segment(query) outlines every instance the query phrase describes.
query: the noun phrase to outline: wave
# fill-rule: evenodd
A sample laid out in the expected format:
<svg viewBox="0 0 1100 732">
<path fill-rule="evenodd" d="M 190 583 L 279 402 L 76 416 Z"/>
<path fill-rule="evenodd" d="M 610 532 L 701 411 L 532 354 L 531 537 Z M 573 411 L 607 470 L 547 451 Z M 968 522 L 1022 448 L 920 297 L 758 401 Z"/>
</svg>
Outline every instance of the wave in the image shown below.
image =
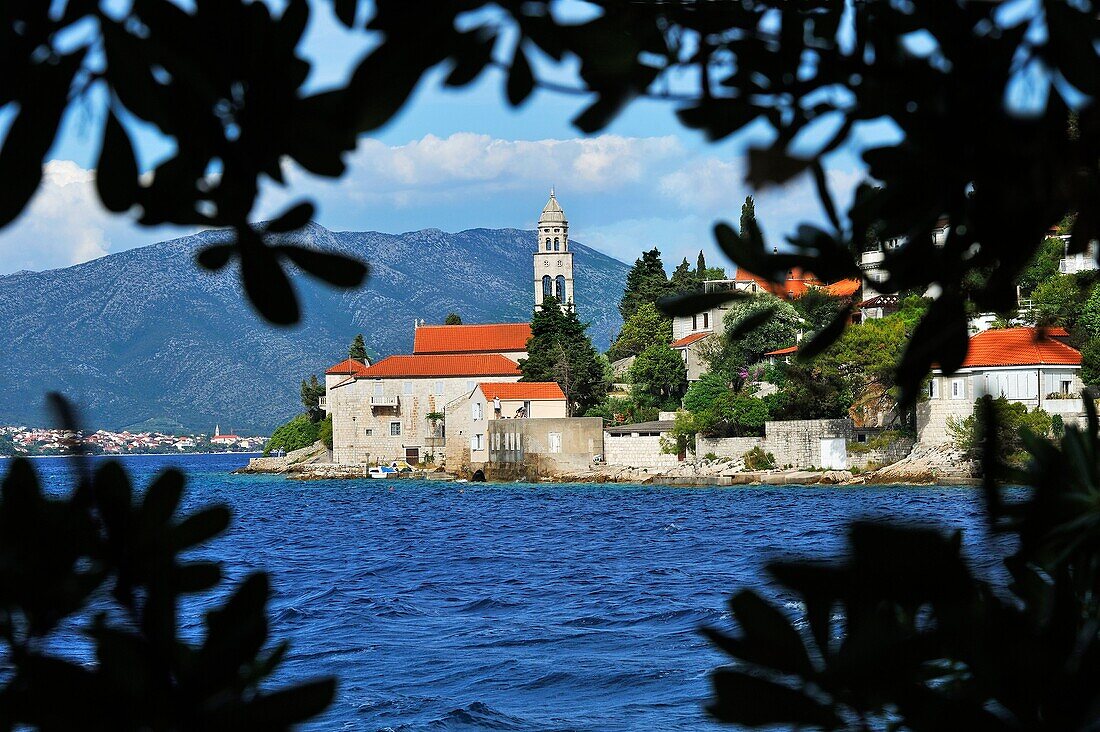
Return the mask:
<svg viewBox="0 0 1100 732">
<path fill-rule="evenodd" d="M 505 713 L 494 708 L 483 702 L 477 701 L 462 707 L 453 709 L 444 716 L 432 721 L 429 726 L 435 729 L 454 729 L 472 727 L 483 729 L 506 730 L 514 730 L 529 729 L 530 725 L 526 724 L 523 719 Z"/>
</svg>

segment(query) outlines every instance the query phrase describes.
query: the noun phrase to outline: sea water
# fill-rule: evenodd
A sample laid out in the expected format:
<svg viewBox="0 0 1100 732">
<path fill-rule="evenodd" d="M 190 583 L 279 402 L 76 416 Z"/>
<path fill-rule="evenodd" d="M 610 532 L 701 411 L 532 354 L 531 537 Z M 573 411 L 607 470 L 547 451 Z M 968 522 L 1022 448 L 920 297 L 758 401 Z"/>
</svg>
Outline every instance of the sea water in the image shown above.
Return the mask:
<svg viewBox="0 0 1100 732">
<path fill-rule="evenodd" d="M 674 488 L 624 485 L 466 484 L 401 480 L 296 481 L 277 476 L 231 475 L 247 458 L 239 455 L 135 456 L 121 459 L 140 487 L 169 465 L 188 472 L 186 510 L 221 501 L 233 508 L 233 526 L 200 553 L 223 561 L 229 587 L 254 569 L 271 572 L 273 589 L 270 610 L 272 638 L 291 640 L 291 653 L 272 685 L 333 674 L 340 679 L 337 700 L 310 729 L 393 730 L 672 730 L 722 729 L 705 717 L 710 671 L 725 660 L 698 633 L 699 626 L 731 627 L 725 601 L 736 590 L 754 587 L 796 614 L 795 597 L 768 583 L 760 568 L 775 557 L 837 557 L 843 553 L 845 528 L 855 518 L 880 517 L 963 530 L 966 550 L 981 571 L 996 571 L 977 489 L 956 487 L 756 487 Z M 73 460 L 57 458 L 33 461 L 51 491 L 68 490 Z M 187 604 L 180 627 L 191 638 L 201 634 L 203 611 L 219 598 L 203 597 Z M 87 654 L 78 636 L 69 633 L 54 643 L 58 653 Z"/>
</svg>

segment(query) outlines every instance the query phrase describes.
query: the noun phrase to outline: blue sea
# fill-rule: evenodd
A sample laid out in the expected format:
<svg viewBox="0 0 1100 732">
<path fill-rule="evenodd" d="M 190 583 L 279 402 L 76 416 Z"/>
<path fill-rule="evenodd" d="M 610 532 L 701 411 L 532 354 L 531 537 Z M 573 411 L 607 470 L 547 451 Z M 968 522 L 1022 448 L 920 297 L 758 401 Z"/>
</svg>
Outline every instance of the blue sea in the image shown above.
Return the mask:
<svg viewBox="0 0 1100 732">
<path fill-rule="evenodd" d="M 963 530 L 967 550 L 984 572 L 995 571 L 983 522 L 980 491 L 959 487 L 738 487 L 689 489 L 622 485 L 470 484 L 406 481 L 293 481 L 275 476 L 232 476 L 246 455 L 123 457 L 138 486 L 169 465 L 188 472 L 187 508 L 223 501 L 233 508 L 233 527 L 202 553 L 222 560 L 230 583 L 261 567 L 272 572 L 274 593 L 270 607 L 273 638 L 289 638 L 293 649 L 275 682 L 330 675 L 340 678 L 337 700 L 311 730 L 682 730 L 721 729 L 705 717 L 709 672 L 724 660 L 697 632 L 700 625 L 730 626 L 725 600 L 737 589 L 757 587 L 795 613 L 794 598 L 767 584 L 760 567 L 769 558 L 797 556 L 832 557 L 842 553 L 845 526 L 853 519 L 878 516 Z M 72 460 L 58 458 L 33 461 L 52 491 L 68 489 Z M 197 636 L 208 599 L 188 605 L 183 631 Z M 78 635 L 60 639 L 59 652 L 84 654 Z"/>
</svg>

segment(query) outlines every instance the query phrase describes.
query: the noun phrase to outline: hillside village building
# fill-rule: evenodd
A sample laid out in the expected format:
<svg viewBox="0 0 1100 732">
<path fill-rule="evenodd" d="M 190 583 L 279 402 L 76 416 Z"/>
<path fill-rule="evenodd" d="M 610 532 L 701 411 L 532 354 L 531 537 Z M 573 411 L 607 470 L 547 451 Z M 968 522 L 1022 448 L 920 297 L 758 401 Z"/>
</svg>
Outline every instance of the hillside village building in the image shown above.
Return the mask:
<svg viewBox="0 0 1100 732">
<path fill-rule="evenodd" d="M 787 279 L 782 283 L 774 283 L 741 269 L 736 270 L 732 279 L 705 281 L 704 292 L 733 291 L 751 293 L 769 293 L 786 300 L 797 299 L 812 289 L 818 289 L 836 297 L 854 297 L 860 292 L 861 281 L 857 279 L 848 279 L 828 284 L 822 282 L 812 275 L 796 268 L 789 271 Z M 731 305 L 727 303 L 693 315 L 678 316 L 673 319 L 673 340 L 670 347 L 679 352 L 684 361 L 689 382 L 699 380 L 707 368 L 703 360 L 706 339 L 712 335 L 720 335 L 725 332 L 725 317 Z"/>
<path fill-rule="evenodd" d="M 935 368 L 928 385 L 927 400 L 917 404 L 917 426 L 920 443 L 943 444 L 952 440 L 947 426 L 950 419 L 961 420 L 973 414 L 975 401 L 986 395 L 1005 398 L 1025 405 L 1029 410 L 1038 407 L 1052 415 L 1060 415 L 1066 424 L 1084 424 L 1085 408 L 1080 395 L 1083 387 L 1079 374 L 1082 362 L 1081 353 L 1064 342 L 1068 335 L 1064 329 L 1052 328 L 1041 334 L 1040 329 L 1028 327 L 985 331 L 971 337 L 967 356 L 961 368 L 954 374 L 946 375 Z"/>
</svg>

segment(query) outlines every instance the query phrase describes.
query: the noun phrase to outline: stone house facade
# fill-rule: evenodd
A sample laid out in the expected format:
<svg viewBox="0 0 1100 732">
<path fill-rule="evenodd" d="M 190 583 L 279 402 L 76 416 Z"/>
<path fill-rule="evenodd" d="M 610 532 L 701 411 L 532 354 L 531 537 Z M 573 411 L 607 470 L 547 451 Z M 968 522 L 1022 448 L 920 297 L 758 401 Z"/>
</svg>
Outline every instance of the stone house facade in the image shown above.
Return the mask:
<svg viewBox="0 0 1100 732">
<path fill-rule="evenodd" d="M 457 399 L 446 406 L 446 425 L 449 438 L 446 451 L 447 467 L 463 473 L 472 466 L 480 467 L 489 462 L 489 426 L 495 420 L 514 420 L 564 418 L 568 416 L 566 398 L 559 385 L 553 382 L 524 382 L 508 383 L 498 382 L 478 383 L 465 398 Z"/>
<path fill-rule="evenodd" d="M 960 421 L 973 414 L 976 400 L 987 395 L 1005 398 L 1025 405 L 1029 410 L 1038 407 L 1052 415 L 1060 415 L 1065 424 L 1084 424 L 1085 408 L 1080 396 L 1083 386 L 1080 377 L 1081 353 L 1064 342 L 1068 335 L 1063 329 L 1049 329 L 1044 332 L 1029 327 L 985 331 L 971 337 L 967 356 L 959 370 L 950 376 L 935 368 L 927 385 L 926 399 L 918 404 L 917 413 L 918 440 L 924 444 L 946 444 L 952 440 L 948 426 L 952 419 Z"/>
</svg>

